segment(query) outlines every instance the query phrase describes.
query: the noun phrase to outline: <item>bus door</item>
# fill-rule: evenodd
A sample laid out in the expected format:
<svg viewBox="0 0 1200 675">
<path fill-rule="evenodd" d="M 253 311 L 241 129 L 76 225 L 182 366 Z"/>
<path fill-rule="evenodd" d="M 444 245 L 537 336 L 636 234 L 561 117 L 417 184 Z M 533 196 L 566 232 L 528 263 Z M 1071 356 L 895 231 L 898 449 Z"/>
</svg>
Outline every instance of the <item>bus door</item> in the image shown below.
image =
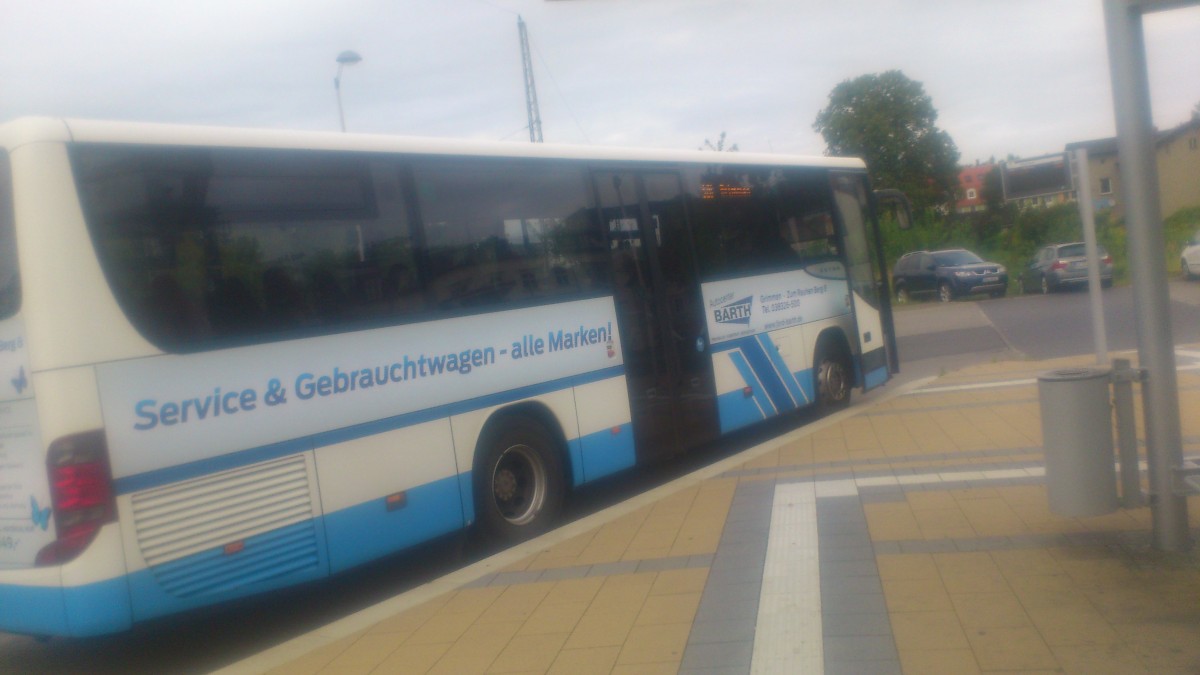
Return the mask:
<svg viewBox="0 0 1200 675">
<path fill-rule="evenodd" d="M 839 236 L 842 241 L 859 345 L 857 367 L 859 383 L 866 391 L 887 382 L 893 370 L 890 366 L 895 358 L 889 354 L 894 350 L 889 337 L 894 334 L 891 318 L 889 299 L 885 289 L 883 256 L 877 222 L 872 216 L 865 174 L 834 172 L 830 175 L 838 215 Z"/>
<path fill-rule="evenodd" d="M 593 175 L 602 225 L 607 233 L 613 271 L 614 296 L 621 334 L 635 435 L 639 455 L 645 457 L 672 453 L 718 436 L 715 390 L 698 279 L 684 208 L 683 194 L 678 174 L 662 172 L 597 171 Z"/>
</svg>

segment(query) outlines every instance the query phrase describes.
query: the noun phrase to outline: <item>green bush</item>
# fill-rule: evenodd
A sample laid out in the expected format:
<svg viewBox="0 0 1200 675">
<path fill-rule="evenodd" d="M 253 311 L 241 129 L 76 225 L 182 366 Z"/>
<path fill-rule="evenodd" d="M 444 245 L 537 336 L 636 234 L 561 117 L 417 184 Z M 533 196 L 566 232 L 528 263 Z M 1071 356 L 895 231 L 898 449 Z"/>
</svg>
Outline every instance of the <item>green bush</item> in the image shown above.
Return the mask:
<svg viewBox="0 0 1200 675">
<path fill-rule="evenodd" d="M 1164 224 L 1164 234 L 1167 259 L 1167 269 L 1171 272 L 1180 272 L 1180 255 L 1190 239 L 1200 230 L 1200 205 L 1181 209 L 1165 219 Z"/>
</svg>

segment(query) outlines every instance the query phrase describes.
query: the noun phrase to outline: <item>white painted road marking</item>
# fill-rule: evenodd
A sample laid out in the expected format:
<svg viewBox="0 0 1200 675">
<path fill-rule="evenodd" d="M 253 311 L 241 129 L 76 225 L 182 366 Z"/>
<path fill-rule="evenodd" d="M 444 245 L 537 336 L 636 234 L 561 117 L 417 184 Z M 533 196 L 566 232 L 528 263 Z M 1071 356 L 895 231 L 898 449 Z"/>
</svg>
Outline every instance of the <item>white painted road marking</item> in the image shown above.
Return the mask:
<svg viewBox="0 0 1200 675">
<path fill-rule="evenodd" d="M 822 673 L 824 665 L 818 538 L 815 483 L 808 482 L 776 485 L 760 597 L 751 667 L 751 673 Z"/>
</svg>

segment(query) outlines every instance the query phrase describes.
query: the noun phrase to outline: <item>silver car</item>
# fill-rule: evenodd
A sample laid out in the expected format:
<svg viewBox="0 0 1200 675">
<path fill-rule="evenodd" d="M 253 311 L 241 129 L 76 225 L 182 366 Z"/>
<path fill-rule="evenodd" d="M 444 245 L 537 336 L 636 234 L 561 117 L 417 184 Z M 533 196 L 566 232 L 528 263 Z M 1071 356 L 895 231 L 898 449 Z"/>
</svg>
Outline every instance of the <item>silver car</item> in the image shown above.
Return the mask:
<svg viewBox="0 0 1200 675">
<path fill-rule="evenodd" d="M 1182 274 L 1185 279 L 1194 279 L 1200 277 L 1200 232 L 1197 232 L 1191 239 L 1181 254 L 1180 266 Z"/>
<path fill-rule="evenodd" d="M 1046 294 L 1062 288 L 1084 286 L 1088 285 L 1088 267 L 1085 244 L 1080 242 L 1047 245 L 1041 248 L 1021 273 L 1021 287 L 1024 292 L 1039 291 Z M 1111 255 L 1102 247 L 1097 246 L 1100 259 L 1100 275 L 1102 287 L 1107 288 L 1113 284 L 1113 267 Z"/>
</svg>

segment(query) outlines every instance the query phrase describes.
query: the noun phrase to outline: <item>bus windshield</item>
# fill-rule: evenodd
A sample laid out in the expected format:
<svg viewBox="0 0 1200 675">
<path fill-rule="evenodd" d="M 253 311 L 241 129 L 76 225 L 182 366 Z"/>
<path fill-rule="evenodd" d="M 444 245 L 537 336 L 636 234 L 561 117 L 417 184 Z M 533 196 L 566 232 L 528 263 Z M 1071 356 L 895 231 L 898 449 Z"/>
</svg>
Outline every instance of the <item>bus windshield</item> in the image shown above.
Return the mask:
<svg viewBox="0 0 1200 675">
<path fill-rule="evenodd" d="M 20 291 L 13 210 L 11 181 L 7 154 L 0 154 L 0 319 L 7 318 L 16 312 L 20 302 Z"/>
</svg>

